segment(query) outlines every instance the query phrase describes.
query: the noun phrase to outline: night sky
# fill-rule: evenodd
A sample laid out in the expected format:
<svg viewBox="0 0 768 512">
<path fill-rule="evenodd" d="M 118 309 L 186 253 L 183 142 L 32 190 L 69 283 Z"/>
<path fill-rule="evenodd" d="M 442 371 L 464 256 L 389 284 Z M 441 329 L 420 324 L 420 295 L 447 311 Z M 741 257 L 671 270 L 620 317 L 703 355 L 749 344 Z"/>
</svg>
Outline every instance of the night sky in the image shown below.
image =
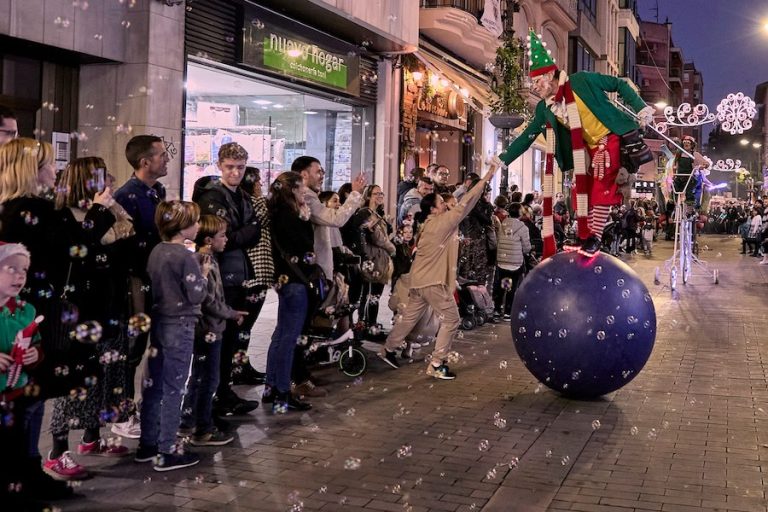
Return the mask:
<svg viewBox="0 0 768 512">
<path fill-rule="evenodd" d="M 729 93 L 740 91 L 753 98 L 757 84 L 768 81 L 768 31 L 763 27 L 768 21 L 768 0 L 638 0 L 638 12 L 643 21 L 656 21 L 655 6 L 659 7 L 658 21 L 662 23 L 668 19 L 672 24 L 672 36 L 674 44 L 681 49 L 686 62 L 694 61 L 696 67 L 703 73 L 705 102 L 713 113 L 722 99 Z"/>
</svg>

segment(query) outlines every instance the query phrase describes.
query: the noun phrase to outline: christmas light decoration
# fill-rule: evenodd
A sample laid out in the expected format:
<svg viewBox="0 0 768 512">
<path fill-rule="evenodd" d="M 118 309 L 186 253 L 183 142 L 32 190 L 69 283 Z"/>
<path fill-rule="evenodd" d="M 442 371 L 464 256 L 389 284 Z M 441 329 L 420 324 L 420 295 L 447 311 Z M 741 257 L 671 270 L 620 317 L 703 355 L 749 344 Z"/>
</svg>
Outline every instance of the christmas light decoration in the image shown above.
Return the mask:
<svg viewBox="0 0 768 512">
<path fill-rule="evenodd" d="M 723 160 L 719 160 L 709 167 L 713 170 L 730 172 L 739 170 L 742 166 L 741 160 L 737 159 L 731 159 L 730 158 Z"/>
<path fill-rule="evenodd" d="M 741 134 L 752 127 L 752 123 L 751 119 L 754 119 L 757 113 L 755 102 L 749 97 L 740 92 L 735 94 L 731 93 L 724 99 L 720 103 L 717 108 L 717 120 L 720 121 L 722 129 L 732 135 Z"/>
<path fill-rule="evenodd" d="M 708 106 L 704 104 L 699 104 L 692 107 L 690 103 L 682 103 L 676 110 L 671 106 L 664 107 L 664 116 L 666 120 L 654 124 L 655 128 L 662 133 L 666 133 L 668 126 L 683 127 L 694 127 L 713 122 L 716 118 L 715 114 L 710 112 Z"/>
</svg>

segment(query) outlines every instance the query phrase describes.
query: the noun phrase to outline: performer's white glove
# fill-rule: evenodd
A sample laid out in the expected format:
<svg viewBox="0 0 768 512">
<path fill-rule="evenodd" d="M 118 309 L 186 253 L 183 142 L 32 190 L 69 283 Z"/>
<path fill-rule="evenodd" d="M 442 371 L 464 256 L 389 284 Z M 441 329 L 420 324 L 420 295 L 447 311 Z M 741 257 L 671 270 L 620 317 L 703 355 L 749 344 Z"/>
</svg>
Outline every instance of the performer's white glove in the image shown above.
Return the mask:
<svg viewBox="0 0 768 512">
<path fill-rule="evenodd" d="M 637 115 L 641 128 L 645 129 L 649 125 L 653 123 L 655 111 L 655 107 L 651 106 L 647 106 L 640 110 Z"/>
</svg>

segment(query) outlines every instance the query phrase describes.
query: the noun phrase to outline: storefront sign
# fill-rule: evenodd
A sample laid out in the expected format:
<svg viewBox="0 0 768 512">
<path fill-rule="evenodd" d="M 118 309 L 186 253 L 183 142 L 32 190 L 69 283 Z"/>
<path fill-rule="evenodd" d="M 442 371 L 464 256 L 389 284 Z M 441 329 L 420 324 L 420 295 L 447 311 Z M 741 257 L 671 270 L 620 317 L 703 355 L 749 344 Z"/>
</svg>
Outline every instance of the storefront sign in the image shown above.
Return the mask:
<svg viewBox="0 0 768 512">
<path fill-rule="evenodd" d="M 241 63 L 262 70 L 283 74 L 293 78 L 317 84 L 356 96 L 359 96 L 359 70 L 360 60 L 357 48 L 283 16 L 258 6 L 247 5 L 245 12 L 245 24 Z"/>
<path fill-rule="evenodd" d="M 424 112 L 428 112 L 436 116 L 451 119 L 456 119 L 463 120 L 466 116 L 466 106 L 459 94 L 454 91 L 450 91 L 443 93 L 436 93 L 433 97 L 421 96 L 418 102 L 418 110 Z"/>
</svg>

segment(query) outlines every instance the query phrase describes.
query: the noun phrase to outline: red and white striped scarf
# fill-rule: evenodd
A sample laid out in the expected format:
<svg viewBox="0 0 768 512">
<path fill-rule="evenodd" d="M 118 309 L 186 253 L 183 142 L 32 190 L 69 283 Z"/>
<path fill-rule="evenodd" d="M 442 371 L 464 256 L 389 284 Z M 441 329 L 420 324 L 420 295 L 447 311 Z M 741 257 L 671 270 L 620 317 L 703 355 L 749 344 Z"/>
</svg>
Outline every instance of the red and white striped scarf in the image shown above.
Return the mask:
<svg viewBox="0 0 768 512">
<path fill-rule="evenodd" d="M 574 184 L 572 200 L 576 202 L 577 236 L 581 239 L 586 239 L 590 234 L 588 223 L 589 206 L 588 202 L 587 177 L 587 153 L 583 137 L 581 120 L 570 83 L 566 76 L 554 98 L 555 103 L 565 100 L 567 121 L 570 129 L 574 171 Z M 543 259 L 556 254 L 556 244 L 554 236 L 553 201 L 556 163 L 555 154 L 555 136 L 554 129 L 548 121 L 546 128 L 546 149 L 545 172 L 542 185 L 543 191 L 543 218 L 542 235 L 544 244 L 543 253 Z"/>
</svg>

